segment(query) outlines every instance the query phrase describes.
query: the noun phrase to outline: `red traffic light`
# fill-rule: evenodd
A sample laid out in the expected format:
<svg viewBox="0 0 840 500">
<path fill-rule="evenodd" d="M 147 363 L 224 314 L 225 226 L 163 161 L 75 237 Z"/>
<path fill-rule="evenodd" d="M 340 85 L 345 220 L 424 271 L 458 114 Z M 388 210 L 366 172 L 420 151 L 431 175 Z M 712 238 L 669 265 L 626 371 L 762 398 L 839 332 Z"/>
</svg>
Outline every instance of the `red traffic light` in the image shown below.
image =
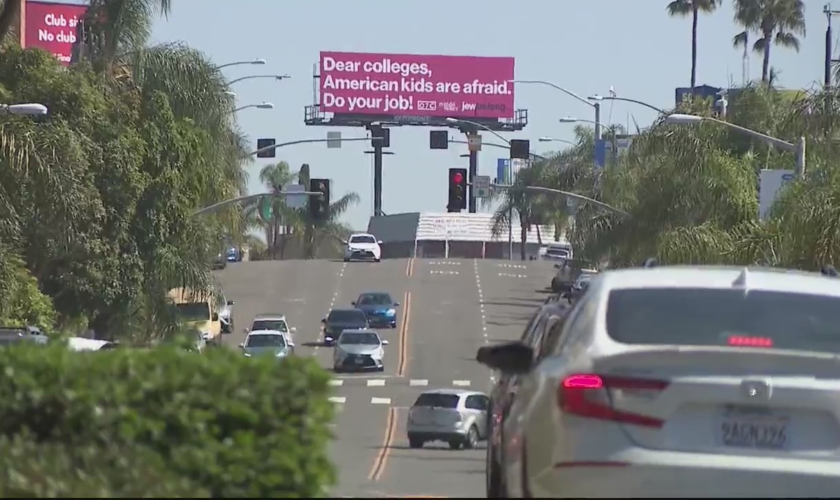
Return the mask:
<svg viewBox="0 0 840 500">
<path fill-rule="evenodd" d="M 463 175 L 460 173 L 455 173 L 453 177 L 453 179 L 454 183 L 459 184 L 463 182 Z"/>
</svg>

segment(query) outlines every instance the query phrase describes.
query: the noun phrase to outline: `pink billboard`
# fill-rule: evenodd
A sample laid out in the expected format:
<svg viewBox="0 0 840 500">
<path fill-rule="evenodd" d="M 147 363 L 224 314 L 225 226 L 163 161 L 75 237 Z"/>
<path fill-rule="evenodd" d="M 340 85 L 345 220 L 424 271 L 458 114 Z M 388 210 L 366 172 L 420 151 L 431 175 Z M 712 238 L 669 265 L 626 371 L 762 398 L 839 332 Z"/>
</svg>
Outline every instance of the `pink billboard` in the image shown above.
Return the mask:
<svg viewBox="0 0 840 500">
<path fill-rule="evenodd" d="M 64 65 L 70 65 L 72 47 L 76 40 L 76 26 L 82 19 L 88 7 L 84 5 L 60 3 L 39 2 L 27 0 L 25 6 L 25 29 L 24 48 L 40 48 L 51 53 Z"/>
<path fill-rule="evenodd" d="M 514 79 L 514 57 L 483 57 L 424 55 L 405 55 L 338 52 L 320 52 L 320 105 L 322 111 L 349 114 L 378 114 L 441 117 L 512 118 L 514 114 L 514 85 L 508 81 Z"/>
</svg>

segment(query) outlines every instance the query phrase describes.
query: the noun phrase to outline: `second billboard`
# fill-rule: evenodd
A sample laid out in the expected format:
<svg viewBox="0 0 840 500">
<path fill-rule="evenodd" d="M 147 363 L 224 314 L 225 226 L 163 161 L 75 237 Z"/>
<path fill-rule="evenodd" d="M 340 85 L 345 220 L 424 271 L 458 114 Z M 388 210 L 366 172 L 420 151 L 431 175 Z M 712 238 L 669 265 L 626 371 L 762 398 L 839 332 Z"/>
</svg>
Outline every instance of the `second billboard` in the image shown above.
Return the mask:
<svg viewBox="0 0 840 500">
<path fill-rule="evenodd" d="M 322 111 L 335 113 L 408 115 L 434 117 L 512 118 L 514 114 L 514 99 L 513 84 L 508 81 L 514 79 L 514 57 L 485 57 L 377 54 L 341 52 L 320 52 L 320 103 Z"/>
</svg>

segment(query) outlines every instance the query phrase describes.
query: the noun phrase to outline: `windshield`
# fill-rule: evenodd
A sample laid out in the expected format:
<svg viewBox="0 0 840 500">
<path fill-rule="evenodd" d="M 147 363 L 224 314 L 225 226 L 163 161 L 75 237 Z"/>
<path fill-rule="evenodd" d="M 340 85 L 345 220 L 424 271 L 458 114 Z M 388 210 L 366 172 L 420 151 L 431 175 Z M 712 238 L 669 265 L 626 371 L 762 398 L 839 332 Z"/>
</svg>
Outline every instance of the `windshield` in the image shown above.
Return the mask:
<svg viewBox="0 0 840 500">
<path fill-rule="evenodd" d="M 357 301 L 357 305 L 392 305 L 393 302 L 389 294 L 365 294 L 361 295 Z"/>
<path fill-rule="evenodd" d="M 345 333 L 340 336 L 339 341 L 338 340 L 339 345 L 376 345 L 380 344 L 380 339 L 376 333 Z"/>
<path fill-rule="evenodd" d="M 330 312 L 328 318 L 328 322 L 333 323 L 333 322 L 342 323 L 358 324 L 361 325 L 366 324 L 366 317 L 364 312 L 357 310 L 335 310 Z"/>
<path fill-rule="evenodd" d="M 352 236 L 349 243 L 370 244 L 377 243 L 374 237 L 367 235 L 362 236 Z"/>
<path fill-rule="evenodd" d="M 286 347 L 285 337 L 283 335 L 271 334 L 259 334 L 255 335 L 249 335 L 246 343 L 246 347 Z"/>
<path fill-rule="evenodd" d="M 278 331 L 284 333 L 288 333 L 288 328 L 286 322 L 283 320 L 255 320 L 252 324 L 251 331 L 266 330 L 271 330 Z"/>
<path fill-rule="evenodd" d="M 709 346 L 725 346 L 742 337 L 758 337 L 774 348 L 824 352 L 840 354 L 840 298 L 835 297 L 772 291 L 748 291 L 732 289 L 651 288 L 647 289 L 622 289 L 611 292 L 608 300 L 606 320 L 607 332 L 614 340 L 627 344 L 667 344 Z"/>
<path fill-rule="evenodd" d="M 420 395 L 414 404 L 414 406 L 427 407 L 450 408 L 457 408 L 460 397 L 456 394 L 425 393 Z"/>
<path fill-rule="evenodd" d="M 183 320 L 190 321 L 206 321 L 210 320 L 210 311 L 209 304 L 205 302 L 198 303 L 189 303 L 175 304 L 179 315 Z"/>
</svg>

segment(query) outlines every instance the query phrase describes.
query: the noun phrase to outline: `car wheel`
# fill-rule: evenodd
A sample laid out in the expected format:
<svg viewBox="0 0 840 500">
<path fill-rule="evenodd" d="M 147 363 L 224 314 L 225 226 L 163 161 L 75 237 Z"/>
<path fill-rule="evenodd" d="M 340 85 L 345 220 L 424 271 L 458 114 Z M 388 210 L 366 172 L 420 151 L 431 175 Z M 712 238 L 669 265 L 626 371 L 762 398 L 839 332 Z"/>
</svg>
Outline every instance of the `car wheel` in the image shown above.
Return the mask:
<svg viewBox="0 0 840 500">
<path fill-rule="evenodd" d="M 415 436 L 413 436 L 409 435 L 408 438 L 410 447 L 415 449 L 422 448 L 425 444 L 423 440 Z"/>
<path fill-rule="evenodd" d="M 334 366 L 333 371 L 336 373 L 340 373 L 342 372 L 342 368 L 339 366 Z"/>
<path fill-rule="evenodd" d="M 460 449 L 462 446 L 462 441 L 450 441 L 448 444 L 451 449 L 456 450 Z"/>
<path fill-rule="evenodd" d="M 472 449 L 476 447 L 478 443 L 479 438 L 477 428 L 473 425 L 468 431 L 467 436 L 465 437 L 463 445 L 465 449 Z"/>
<path fill-rule="evenodd" d="M 375 257 L 374 262 L 378 263 L 382 260 L 378 258 L 376 258 Z"/>
<path fill-rule="evenodd" d="M 350 262 L 351 259 L 347 257 L 344 257 L 343 262 L 348 263 L 346 262 Z"/>
</svg>

